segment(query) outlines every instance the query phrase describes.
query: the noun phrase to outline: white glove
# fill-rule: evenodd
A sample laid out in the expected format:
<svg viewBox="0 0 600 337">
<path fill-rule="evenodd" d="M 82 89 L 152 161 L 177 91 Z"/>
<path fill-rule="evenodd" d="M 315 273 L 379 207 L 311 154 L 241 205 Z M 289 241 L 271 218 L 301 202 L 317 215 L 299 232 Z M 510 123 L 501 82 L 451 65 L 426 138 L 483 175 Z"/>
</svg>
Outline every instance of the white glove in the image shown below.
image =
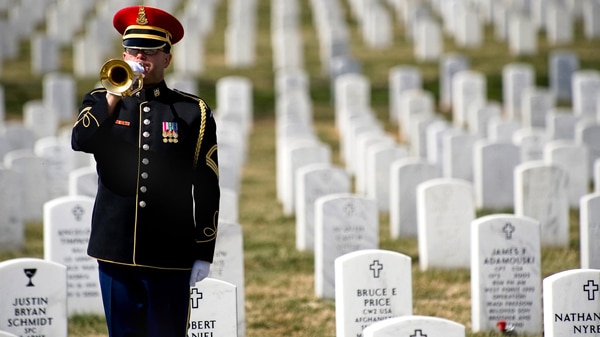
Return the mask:
<svg viewBox="0 0 600 337">
<path fill-rule="evenodd" d="M 139 63 L 130 60 L 126 60 L 128 61 L 125 61 L 131 68 L 134 73 L 136 80 L 144 71 L 144 67 Z"/>
<path fill-rule="evenodd" d="M 190 285 L 191 287 L 195 286 L 196 283 L 201 281 L 208 276 L 210 269 L 210 263 L 202 260 L 196 260 L 193 265 L 190 278 Z"/>
</svg>

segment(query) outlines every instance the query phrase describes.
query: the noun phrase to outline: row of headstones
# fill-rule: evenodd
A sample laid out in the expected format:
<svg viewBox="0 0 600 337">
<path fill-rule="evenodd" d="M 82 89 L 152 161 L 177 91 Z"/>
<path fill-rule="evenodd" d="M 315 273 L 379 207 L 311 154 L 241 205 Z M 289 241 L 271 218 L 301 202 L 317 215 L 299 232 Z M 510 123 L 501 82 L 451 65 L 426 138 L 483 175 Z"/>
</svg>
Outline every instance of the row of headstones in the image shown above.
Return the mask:
<svg viewBox="0 0 600 337">
<path fill-rule="evenodd" d="M 510 215 L 494 215 L 481 218 L 472 223 L 473 236 L 471 240 L 474 249 L 471 273 L 472 331 L 477 332 L 498 331 L 509 334 L 541 334 L 543 328 L 545 336 L 568 336 L 580 334 L 595 335 L 599 305 L 598 300 L 600 285 L 599 281 L 600 269 L 575 269 L 559 272 L 541 279 L 539 223 L 532 219 Z M 411 258 L 398 252 L 375 249 L 365 249 L 341 255 L 335 261 L 336 336 L 423 336 L 465 336 L 464 325 L 441 318 L 413 316 Z"/>
<path fill-rule="evenodd" d="M 106 28 L 112 26 L 112 17 L 116 11 L 125 6 L 138 4 L 134 1 L 129 2 L 106 0 L 101 2 L 87 1 L 60 0 L 43 2 L 21 1 L 0 8 L 8 13 L 8 20 L 1 20 L 0 49 L 0 60 L 18 58 L 18 42 L 27 38 L 31 44 L 31 69 L 33 74 L 41 75 L 61 70 L 60 55 L 62 47 L 73 44 L 73 74 L 77 77 L 92 77 L 97 75 L 103 63 L 115 55 L 113 49 L 119 38 L 118 33 Z M 177 14 L 186 28 L 186 38 L 174 48 L 173 70 L 177 73 L 198 76 L 204 72 L 204 36 L 213 29 L 219 0 L 204 1 L 200 3 L 192 1 L 171 0 L 173 1 L 145 1 L 145 5 L 158 7 Z M 229 0 L 225 43 L 226 64 L 234 68 L 252 66 L 255 61 L 255 47 L 256 15 L 251 14 L 256 11 L 256 1 Z M 41 33 L 35 30 L 38 25 L 44 25 L 47 29 Z M 78 20 L 61 20 L 65 17 L 70 17 Z M 181 12 L 175 12 L 181 6 Z"/>
<path fill-rule="evenodd" d="M 91 280 L 87 282 L 72 279 L 94 273 L 89 270 L 78 274 L 65 265 L 48 260 L 32 258 L 19 258 L 0 262 L 0 311 L 4 319 L 0 323 L 0 337 L 25 336 L 49 336 L 64 337 L 68 336 L 68 321 L 74 304 L 88 302 L 84 313 L 103 314 L 96 281 Z M 208 277 L 190 289 L 190 316 L 188 328 L 188 336 L 208 336 L 212 335 L 239 336 L 237 307 L 239 290 L 234 284 L 211 277 Z"/>
<path fill-rule="evenodd" d="M 550 45 L 564 45 L 573 42 L 575 21 L 579 16 L 574 4 L 564 2 L 539 0 L 535 6 L 528 8 L 521 3 L 513 2 L 468 1 L 460 0 L 428 3 L 424 1 L 402 1 L 388 0 L 388 4 L 395 11 L 399 21 L 404 25 L 405 37 L 414 43 L 414 56 L 417 61 L 438 61 L 443 55 L 443 46 L 444 34 L 454 37 L 458 46 L 466 48 L 480 48 L 484 43 L 484 25 L 491 21 L 494 25 L 496 39 L 507 40 L 510 52 L 516 56 L 537 54 L 538 35 L 539 30 L 545 32 Z M 349 54 L 347 40 L 347 27 L 339 18 L 339 7 L 336 0 L 313 5 L 316 18 L 318 37 L 321 44 L 323 66 L 327 71 L 329 63 L 335 60 L 342 62 Z M 376 48 L 385 48 L 393 45 L 394 18 L 383 2 L 359 0 L 351 0 L 349 3 L 351 12 L 359 26 L 360 32 L 369 47 Z M 594 0 L 586 0 L 581 6 L 584 10 L 584 30 L 586 38 L 593 39 L 600 37 L 600 27 L 597 17 L 592 14 L 600 11 L 600 3 Z M 436 16 L 441 16 L 441 24 Z"/>
<path fill-rule="evenodd" d="M 17 135 L 25 145 L 9 151 L 4 156 L 4 165 L 0 167 L 0 185 L 4 187 L 0 192 L 0 233 L 1 249 L 20 249 L 24 244 L 24 224 L 31 221 L 40 221 L 47 222 L 43 209 L 61 201 L 52 199 L 66 195 L 95 197 L 98 177 L 91 156 L 72 151 L 70 147 L 70 133 L 66 132 L 62 137 L 44 137 L 34 142 L 36 136 L 27 128 L 12 124 L 7 130 L 12 131 L 4 136 Z M 252 83 L 245 78 L 232 76 L 220 80 L 217 84 L 217 107 L 214 111 L 218 126 L 220 181 L 222 191 L 219 234 L 219 244 L 211 272 L 212 276 L 232 282 L 236 285 L 239 307 L 237 311 L 239 320 L 238 329 L 242 337 L 245 330 L 244 297 L 243 285 L 244 283 L 242 257 L 241 230 L 237 224 L 239 220 L 238 200 L 241 170 L 246 158 L 247 137 L 252 128 Z M 75 251 L 65 248 L 64 251 L 69 254 L 79 253 L 78 258 L 68 257 L 59 262 L 64 263 L 87 261 L 85 254 L 85 246 L 89 232 L 89 218 L 82 222 L 86 229 L 72 229 L 61 231 L 64 235 L 77 234 L 77 239 L 62 238 L 60 243 L 71 244 L 77 242 L 82 244 Z M 71 212 L 64 211 L 61 219 L 67 219 L 71 215 L 78 217 L 77 221 L 82 221 L 80 213 L 85 209 L 85 214 L 91 214 L 92 206 L 80 200 Z M 82 267 L 75 266 L 68 270 L 80 270 L 95 271 L 95 264 Z M 193 83 L 180 80 L 177 84 L 193 92 Z M 95 275 L 89 275 L 84 278 L 74 275 L 75 280 L 96 280 Z M 94 308 L 88 305 L 71 305 L 76 312 L 80 308 Z M 235 264 L 224 271 L 223 265 Z M 49 232 L 48 236 L 57 237 L 54 232 Z M 234 251 L 228 247 L 232 244 L 236 247 Z M 45 193 L 46 189 L 54 193 Z M 70 224 L 67 220 L 61 224 Z M 78 285 L 79 290 L 85 286 Z M 68 198 L 65 202 L 72 203 Z"/>
<path fill-rule="evenodd" d="M 312 203 L 305 202 L 306 214 L 312 214 L 312 220 L 306 217 L 296 219 L 296 245 L 299 250 L 313 251 L 315 258 L 315 288 L 317 297 L 329 298 L 333 295 L 332 272 L 333 260 L 341 255 L 360 249 L 377 248 L 379 240 L 379 220 L 376 200 L 348 192 L 348 177 L 340 168 L 312 165 L 302 169 L 303 178 L 310 183 L 310 197 L 314 198 Z M 423 182 L 418 183 L 427 173 L 420 176 L 415 172 L 431 170 L 431 165 L 409 165 L 412 174 L 406 178 L 416 177 L 417 182 L 409 181 L 405 184 L 415 188 L 417 192 L 406 192 L 403 200 L 412 201 L 417 214 L 410 214 L 414 221 L 409 228 L 391 228 L 392 236 L 404 235 L 417 238 L 420 269 L 425 270 L 439 268 L 448 269 L 469 268 L 473 252 L 469 245 L 470 231 L 468 224 L 474 220 L 476 212 L 473 186 L 461 179 L 430 178 Z M 564 174 L 554 167 L 542 165 L 524 165 L 518 168 L 516 183 L 520 197 L 515 208 L 515 215 L 535 219 L 540 225 L 541 244 L 546 247 L 567 247 L 570 241 L 568 212 L 565 193 L 559 185 L 564 184 Z M 600 238 L 595 218 L 600 214 L 600 193 L 592 193 L 581 198 L 579 243 L 582 268 L 600 268 L 599 252 L 593 243 Z"/>
<path fill-rule="evenodd" d="M 471 271 L 473 328 L 475 332 L 496 330 L 498 325 L 504 324 L 503 329 L 527 333 L 540 333 L 542 328 L 542 298 L 545 335 L 558 336 L 590 332 L 598 310 L 599 269 L 583 269 L 560 272 L 544 279 L 542 296 L 540 238 L 540 224 L 531 218 L 509 215 L 495 215 L 481 218 L 472 222 L 471 244 L 474 250 Z M 101 310 L 97 284 L 89 278 L 95 269 L 78 250 L 86 244 L 81 226 L 61 225 L 54 229 L 58 234 L 53 240 L 68 250 L 43 260 L 23 258 L 0 262 L 0 286 L 3 306 L 1 310 L 7 319 L 1 322 L 0 329 L 17 334 L 41 334 L 66 337 L 67 320 L 77 303 L 87 303 L 79 308 L 88 311 L 93 308 Z M 464 336 L 464 326 L 441 318 L 413 316 L 411 258 L 400 253 L 370 248 L 362 248 L 340 256 L 333 261 L 335 284 L 336 318 L 336 336 L 390 336 L 401 331 L 439 334 L 437 329 L 453 327 L 443 335 Z M 191 289 L 191 316 L 189 330 L 190 336 L 203 336 L 210 332 L 231 336 L 238 333 L 239 324 L 234 313 L 240 299 L 235 284 L 215 279 L 212 275 Z M 55 200 L 63 205 L 62 216 L 86 218 L 80 200 Z M 228 255 L 241 248 L 241 231 L 237 228 L 238 243 L 228 246 L 223 253 Z M 223 270 L 243 270 L 243 266 L 238 265 L 230 258 L 223 261 Z M 350 224 L 338 224 L 338 230 L 351 229 L 346 235 L 357 235 Z M 54 262 L 62 253 L 65 264 Z"/>
<path fill-rule="evenodd" d="M 340 73 L 356 72 L 360 69 L 360 65 L 351 53 L 350 40 L 350 29 L 348 24 L 345 19 L 345 13 L 342 4 L 342 0 L 311 0 L 310 5 L 313 21 L 317 34 L 317 42 L 319 47 L 321 67 L 323 75 L 329 76 L 331 81 Z"/>
<path fill-rule="evenodd" d="M 521 1 L 491 1 L 487 0 L 467 1 L 462 0 L 444 1 L 436 1 L 426 3 L 421 1 L 407 1 L 396 6 L 401 12 L 408 33 L 416 31 L 417 22 L 422 18 L 428 19 L 432 17 L 432 12 L 441 17 L 443 32 L 455 38 L 458 45 L 465 47 L 480 47 L 484 41 L 483 25 L 489 23 L 493 25 L 495 39 L 508 42 L 511 52 L 531 54 L 537 51 L 537 37 L 539 32 L 545 33 L 550 45 L 568 44 L 572 42 L 574 37 L 574 24 L 582 18 L 585 37 L 590 40 L 600 37 L 600 33 L 597 18 L 592 14 L 599 9 L 598 4 L 595 0 L 576 1 L 568 0 L 551 1 L 545 0 Z"/>
<path fill-rule="evenodd" d="M 312 116 L 312 112 L 310 106 L 310 102 L 307 98 L 305 91 L 299 90 L 289 94 L 282 95 L 281 103 L 277 103 L 278 109 L 278 117 L 283 116 L 277 124 L 278 135 L 283 136 L 278 138 L 278 150 L 287 146 L 291 148 L 298 148 L 299 152 L 310 153 L 310 149 L 299 149 L 310 144 L 314 145 L 313 159 L 307 159 L 307 157 L 300 157 L 303 159 L 296 159 L 297 163 L 305 163 L 310 162 L 315 158 L 326 158 L 330 155 L 328 148 L 318 141 L 314 135 L 314 131 L 309 123 Z M 326 292 L 331 289 L 331 284 L 327 285 L 326 280 L 331 281 L 331 275 L 322 272 L 330 268 L 331 256 L 336 256 L 336 252 L 329 254 L 329 258 L 323 259 L 324 255 L 328 255 L 332 250 L 323 246 L 322 242 L 327 242 L 329 248 L 331 242 L 339 243 L 339 247 L 343 247 L 343 249 L 360 249 L 361 244 L 351 240 L 368 238 L 364 241 L 372 243 L 377 241 L 376 235 L 372 234 L 376 230 L 366 230 L 359 225 L 347 219 L 335 219 L 335 216 L 329 217 L 322 213 L 316 216 L 317 219 L 321 219 L 326 218 L 327 220 L 320 222 L 322 228 L 326 226 L 322 223 L 346 224 L 348 226 L 342 229 L 338 228 L 332 230 L 335 234 L 327 236 L 331 228 L 324 229 L 325 233 L 317 231 L 317 240 L 323 253 L 320 257 L 317 251 L 315 258 L 316 273 L 315 278 L 315 287 L 318 294 Z M 343 218 L 344 214 L 349 216 L 358 214 L 358 218 L 363 218 L 368 217 L 362 209 L 352 202 L 348 203 L 349 195 L 339 196 L 340 205 L 346 203 L 345 205 L 332 206 L 331 213 L 335 214 Z M 307 84 L 301 70 L 295 70 L 282 75 L 287 81 L 283 80 L 284 87 L 291 86 L 298 86 L 303 90 Z M 328 183 L 335 185 L 336 179 L 334 174 L 323 174 L 323 178 L 316 185 L 315 189 L 320 189 Z M 306 170 L 307 175 L 312 170 L 319 171 L 319 164 L 305 166 L 297 170 L 302 171 Z M 283 153 L 278 152 L 278 174 L 281 167 L 287 165 L 285 160 L 281 163 L 280 158 L 287 156 Z M 334 202 L 335 196 L 324 197 L 319 203 L 319 207 L 325 207 L 324 204 L 328 201 Z M 285 169 L 282 175 L 287 174 L 287 179 L 282 178 L 283 183 L 293 181 L 293 173 L 291 180 L 289 173 Z M 531 312 L 530 309 L 526 308 L 520 312 L 524 314 Z M 326 169 L 328 165 L 323 163 L 322 168 Z M 376 215 L 372 215 L 370 219 L 376 219 Z M 350 320 L 342 319 L 342 321 L 357 321 L 352 319 Z M 370 231 L 371 235 L 365 235 L 364 233 Z M 336 185 L 339 186 L 344 186 L 344 182 Z M 300 189 L 301 183 L 297 183 L 298 189 Z M 281 196 L 287 193 L 281 192 Z M 574 329 L 581 329 L 581 327 L 577 327 Z M 356 275 L 353 269 L 353 276 Z M 350 186 L 347 182 L 345 186 Z M 352 333 L 356 336 L 356 331 Z M 299 172 L 296 177 L 301 174 Z"/>
<path fill-rule="evenodd" d="M 506 218 L 499 217 L 473 224 L 483 234 L 472 242 L 485 247 L 484 257 L 476 265 L 482 278 L 472 275 L 473 287 L 473 332 L 499 330 L 503 332 L 541 333 L 543 327 L 545 336 L 565 336 L 593 332 L 596 326 L 591 324 L 598 311 L 599 269 L 577 269 L 556 273 L 540 281 L 539 245 L 535 246 L 536 223 L 529 219 Z M 464 337 L 466 328 L 462 324 L 443 318 L 412 315 L 412 282 L 410 257 L 396 252 L 373 249 L 344 254 L 335 260 L 336 304 L 336 336 L 391 336 L 406 335 L 417 336 L 438 335 Z M 33 335 L 66 336 L 70 305 L 68 293 L 72 292 L 68 266 L 51 261 L 27 258 L 19 258 L 0 263 L 0 286 L 5 290 L 0 295 L 4 320 L 0 324 L 0 336 Z M 236 285 L 209 277 L 191 288 L 191 309 L 188 334 L 192 336 L 222 335 L 237 336 L 236 303 Z M 490 245 L 484 239 L 489 236 L 504 237 L 495 245 Z M 506 227 L 516 225 L 508 236 Z M 82 296 L 90 296 L 85 291 L 81 291 Z"/>
<path fill-rule="evenodd" d="M 536 87 L 534 66 L 524 63 L 510 63 L 503 66 L 502 71 L 503 103 L 487 101 L 486 79 L 480 72 L 470 70 L 469 60 L 461 54 L 447 54 L 440 62 L 440 106 L 444 109 L 452 109 L 454 125 L 467 128 L 472 133 L 487 135 L 485 124 L 490 118 L 501 116 L 529 127 L 552 127 L 546 121 L 546 115 L 552 110 L 565 114 L 570 114 L 580 119 L 598 120 L 600 114 L 598 110 L 597 97 L 600 86 L 600 73 L 596 70 L 579 68 L 579 59 L 575 53 L 567 50 L 556 50 L 549 53 L 549 82 L 547 87 Z M 390 121 L 401 124 L 400 133 L 410 142 L 410 118 L 411 114 L 430 113 L 436 109 L 432 93 L 423 90 L 421 73 L 417 67 L 408 65 L 400 65 L 389 70 L 390 106 Z M 571 108 L 557 106 L 560 104 L 572 104 Z M 565 120 L 564 124 L 570 126 L 575 122 Z M 555 140 L 557 135 L 551 134 Z M 455 77 L 459 72 L 461 76 Z"/>
<path fill-rule="evenodd" d="M 307 149 L 301 150 L 302 147 L 310 147 L 312 142 L 314 149 L 312 158 L 302 157 L 296 158 L 295 162 L 300 163 L 296 173 L 296 185 L 297 191 L 301 190 L 302 183 L 300 178 L 297 178 L 301 175 L 305 175 L 306 178 L 312 173 L 317 172 L 320 170 L 329 170 L 329 172 L 323 174 L 321 179 L 313 185 L 314 187 L 315 195 L 323 192 L 325 186 L 329 186 L 328 184 L 334 185 L 343 190 L 334 192 L 348 192 L 350 183 L 346 171 L 339 169 L 337 171 L 338 175 L 332 173 L 336 169 L 332 169 L 328 163 L 327 157 L 329 156 L 327 146 L 323 151 L 323 147 L 315 138 L 310 123 L 311 117 L 310 102 L 302 90 L 291 90 L 292 94 L 282 95 L 282 102 L 287 102 L 285 103 L 276 105 L 282 110 L 278 110 L 278 117 L 283 116 L 282 120 L 285 120 L 287 124 L 283 124 L 286 132 L 279 132 L 280 124 L 278 124 L 278 134 L 282 136 L 281 138 L 278 137 L 278 148 L 279 150 L 280 139 L 287 139 L 291 143 L 295 142 L 298 149 L 298 151 L 304 152 L 304 155 L 310 156 Z M 326 280 L 332 281 L 332 277 L 323 272 L 325 270 L 331 269 L 331 263 L 327 263 L 325 260 L 331 261 L 332 256 L 336 256 L 345 252 L 332 252 L 330 242 L 343 242 L 340 246 L 351 251 L 364 248 L 361 244 L 356 242 L 352 243 L 352 238 L 362 238 L 369 237 L 362 243 L 366 242 L 370 243 L 377 242 L 376 234 L 378 230 L 367 230 L 358 226 L 352 227 L 352 223 L 348 219 L 338 220 L 338 221 L 328 218 L 323 223 L 331 224 L 332 223 L 344 223 L 349 224 L 345 231 L 342 229 L 332 230 L 338 234 L 328 236 L 322 232 L 323 228 L 317 229 L 315 234 L 319 243 L 316 247 L 315 260 L 315 288 L 317 291 L 317 295 L 322 295 L 323 292 L 327 292 L 327 288 L 331 293 L 331 283 L 327 284 Z M 288 82 L 282 81 L 284 83 L 289 86 L 297 85 L 300 82 L 299 88 L 305 88 L 306 84 L 301 71 L 296 71 L 281 75 L 282 78 L 287 78 Z M 344 212 L 347 212 L 352 215 L 357 209 L 356 205 L 345 205 L 337 208 L 337 212 L 333 211 L 331 212 L 343 217 Z M 446 236 L 437 240 L 446 241 L 452 241 L 455 239 L 447 236 L 448 232 L 452 232 L 456 230 L 445 228 L 442 232 L 446 234 Z M 319 158 L 326 158 L 322 164 L 306 165 L 306 163 L 313 161 L 319 161 Z M 291 135 L 296 136 L 299 134 L 305 138 L 300 141 L 297 139 L 290 140 L 286 138 L 295 138 L 293 137 L 286 137 Z M 464 204 L 465 198 L 462 198 L 463 204 L 457 204 L 447 208 L 453 210 L 465 205 Z M 443 254 L 437 254 L 438 248 L 432 252 L 426 251 L 424 255 L 428 254 L 432 256 L 436 255 L 445 255 Z M 361 99 L 349 94 L 350 99 L 354 99 L 352 106 L 356 105 L 356 101 Z M 533 183 L 531 184 L 544 187 L 549 180 L 543 182 Z M 314 216 L 317 220 L 327 216 L 320 213 Z M 299 245 L 302 245 L 304 238 L 301 234 L 297 236 L 297 240 L 301 240 Z M 353 150 L 352 155 L 356 154 L 356 152 L 360 152 L 360 148 L 351 147 Z M 443 250 L 447 253 L 457 251 L 453 248 Z M 452 192 L 446 191 L 440 194 L 442 194 L 447 197 Z M 344 199 L 348 200 L 348 195 L 338 197 L 340 200 Z M 321 245 L 322 241 L 329 243 L 327 248 Z M 446 219 L 450 216 L 446 216 L 437 214 L 441 219 Z M 438 242 L 431 244 L 431 246 L 439 247 Z M 335 198 L 331 195 L 327 197 L 323 197 L 323 199 Z M 427 214 L 432 211 L 424 211 L 419 214 Z M 371 218 L 375 220 L 377 216 L 376 213 Z M 537 173 L 527 174 L 534 177 Z M 323 260 L 323 257 L 329 254 L 329 257 Z M 440 209 L 439 205 L 431 208 Z M 295 146 L 290 146 L 290 154 L 293 150 L 291 149 Z M 464 222 L 465 219 L 461 219 L 457 222 Z M 365 235 L 366 232 L 371 232 L 371 235 Z M 329 229 L 324 229 L 327 234 L 330 228 Z M 518 150 L 517 153 L 517 157 L 520 157 Z M 322 223 L 320 227 L 326 227 Z M 448 265 L 444 265 L 444 269 L 448 267 Z M 445 196 L 441 198 L 437 198 L 444 200 Z M 471 213 L 474 214 L 474 207 Z M 358 214 L 365 214 L 359 211 Z M 310 219 L 313 216 L 306 216 Z M 462 181 L 460 185 L 465 185 Z M 308 201 L 309 206 L 312 201 Z M 298 213 L 296 217 L 301 217 Z M 320 200 L 318 203 L 325 202 Z M 278 159 L 278 168 L 280 163 Z M 414 171 L 423 171 L 418 169 Z M 285 144 L 282 140 L 281 144 Z M 562 238 L 561 242 L 565 242 Z M 437 229 L 438 233 L 441 230 Z M 281 157 L 285 156 L 283 153 Z M 343 181 L 342 184 L 338 182 Z M 341 177 L 339 179 L 335 177 Z"/>
</svg>

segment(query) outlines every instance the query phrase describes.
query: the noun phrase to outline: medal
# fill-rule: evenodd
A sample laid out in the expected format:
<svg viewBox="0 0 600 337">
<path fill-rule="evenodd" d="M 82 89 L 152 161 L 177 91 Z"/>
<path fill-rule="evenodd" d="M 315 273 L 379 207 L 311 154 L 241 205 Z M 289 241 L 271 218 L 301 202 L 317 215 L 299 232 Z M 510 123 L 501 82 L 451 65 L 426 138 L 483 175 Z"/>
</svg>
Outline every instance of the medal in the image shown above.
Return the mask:
<svg viewBox="0 0 600 337">
<path fill-rule="evenodd" d="M 162 130 L 163 142 L 166 143 L 177 143 L 178 141 L 178 126 L 176 122 L 163 122 L 162 127 L 163 125 Z"/>
</svg>

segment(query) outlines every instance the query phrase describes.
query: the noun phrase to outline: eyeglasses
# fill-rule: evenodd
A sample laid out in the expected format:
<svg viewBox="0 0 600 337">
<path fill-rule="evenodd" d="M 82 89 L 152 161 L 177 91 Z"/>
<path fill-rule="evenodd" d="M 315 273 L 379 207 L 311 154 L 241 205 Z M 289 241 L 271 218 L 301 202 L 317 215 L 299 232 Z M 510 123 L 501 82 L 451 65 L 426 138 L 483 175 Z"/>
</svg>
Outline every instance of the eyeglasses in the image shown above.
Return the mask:
<svg viewBox="0 0 600 337">
<path fill-rule="evenodd" d="M 156 55 L 159 51 L 163 51 L 163 49 L 147 49 L 129 48 L 125 48 L 125 52 L 130 55 L 136 55 L 140 53 L 140 52 L 144 54 L 149 56 Z"/>
</svg>

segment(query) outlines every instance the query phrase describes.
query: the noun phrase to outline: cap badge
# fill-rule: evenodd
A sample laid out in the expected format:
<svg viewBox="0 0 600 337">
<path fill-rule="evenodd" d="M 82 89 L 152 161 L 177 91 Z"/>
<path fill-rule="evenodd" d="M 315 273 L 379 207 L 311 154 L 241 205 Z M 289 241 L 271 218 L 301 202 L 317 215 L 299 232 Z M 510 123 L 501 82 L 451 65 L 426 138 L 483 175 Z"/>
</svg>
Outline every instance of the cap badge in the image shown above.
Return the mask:
<svg viewBox="0 0 600 337">
<path fill-rule="evenodd" d="M 139 9 L 138 13 L 138 17 L 136 21 L 137 24 L 142 25 L 148 24 L 148 22 L 145 11 L 145 8 L 141 6 Z"/>
</svg>

